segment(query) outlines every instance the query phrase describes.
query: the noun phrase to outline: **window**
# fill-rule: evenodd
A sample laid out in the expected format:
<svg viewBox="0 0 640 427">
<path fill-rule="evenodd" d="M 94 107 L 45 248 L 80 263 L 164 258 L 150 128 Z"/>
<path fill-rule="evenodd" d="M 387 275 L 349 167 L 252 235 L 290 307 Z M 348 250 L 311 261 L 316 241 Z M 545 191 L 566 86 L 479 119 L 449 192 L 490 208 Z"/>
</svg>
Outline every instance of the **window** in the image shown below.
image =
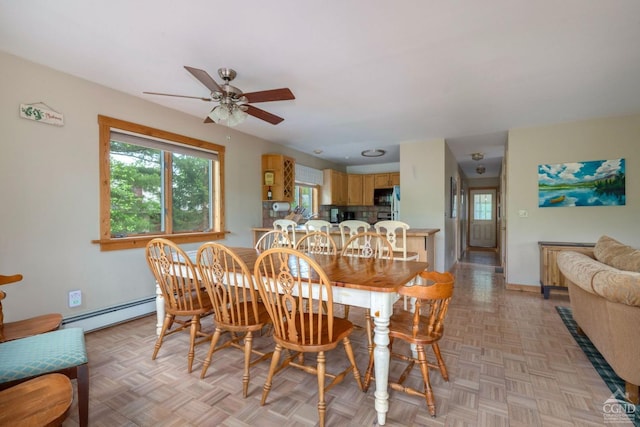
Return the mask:
<svg viewBox="0 0 640 427">
<path fill-rule="evenodd" d="M 299 206 L 306 209 L 305 215 L 310 215 L 318 212 L 318 191 L 317 186 L 308 184 L 296 183 L 294 193 L 294 206 Z"/>
<path fill-rule="evenodd" d="M 144 247 L 151 238 L 162 236 L 179 243 L 186 243 L 217 239 L 224 237 L 222 172 L 224 168 L 224 147 L 211 143 L 99 115 L 100 139 L 100 168 L 101 238 L 94 243 L 101 243 L 101 250 L 109 250 Z"/>
<path fill-rule="evenodd" d="M 474 216 L 473 220 L 492 220 L 492 214 L 493 210 L 492 203 L 492 194 L 488 194 L 474 194 L 474 208 L 473 212 Z"/>
</svg>

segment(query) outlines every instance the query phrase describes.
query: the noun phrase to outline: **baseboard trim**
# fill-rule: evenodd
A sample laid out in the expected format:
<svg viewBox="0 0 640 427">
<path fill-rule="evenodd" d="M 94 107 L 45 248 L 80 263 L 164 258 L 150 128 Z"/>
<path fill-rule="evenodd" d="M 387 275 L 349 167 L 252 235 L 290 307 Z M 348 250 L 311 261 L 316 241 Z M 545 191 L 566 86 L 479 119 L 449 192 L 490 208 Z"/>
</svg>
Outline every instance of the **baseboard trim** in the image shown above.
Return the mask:
<svg viewBox="0 0 640 427">
<path fill-rule="evenodd" d="M 136 318 L 143 317 L 156 312 L 156 297 L 150 297 L 138 300 L 74 316 L 63 319 L 62 328 L 79 327 L 83 328 L 85 332 L 88 332 L 104 328 L 128 321 Z"/>
<path fill-rule="evenodd" d="M 537 293 L 542 293 L 540 292 L 540 288 L 539 286 L 535 286 L 519 284 L 515 284 L 507 283 L 506 285 L 506 289 L 509 290 L 528 292 Z"/>
</svg>

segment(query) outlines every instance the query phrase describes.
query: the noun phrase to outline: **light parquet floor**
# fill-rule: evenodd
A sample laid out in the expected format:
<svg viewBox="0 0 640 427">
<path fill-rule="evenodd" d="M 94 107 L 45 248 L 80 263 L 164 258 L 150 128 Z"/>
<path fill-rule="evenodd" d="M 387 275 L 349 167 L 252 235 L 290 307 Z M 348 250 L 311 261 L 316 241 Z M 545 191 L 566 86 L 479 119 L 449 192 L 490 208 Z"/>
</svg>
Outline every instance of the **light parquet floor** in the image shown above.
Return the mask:
<svg viewBox="0 0 640 427">
<path fill-rule="evenodd" d="M 430 373 L 436 397 L 437 418 L 430 417 L 424 401 L 392 390 L 386 426 L 603 426 L 602 405 L 611 393 L 565 327 L 555 309 L 555 305 L 569 305 L 568 297 L 558 292 L 545 301 L 540 294 L 504 290 L 503 280 L 489 261 L 478 265 L 477 257 L 473 262 L 459 264 L 455 269 L 456 287 L 446 323 L 445 336 L 441 342 L 441 349 L 449 370 L 450 382 L 444 382 L 437 371 Z M 276 376 L 266 406 L 258 405 L 269 362 L 263 362 L 253 367 L 248 397 L 243 400 L 241 390 L 242 352 L 230 348 L 216 353 L 205 379 L 200 380 L 200 370 L 208 345 L 197 346 L 193 373 L 187 374 L 188 333 L 180 333 L 168 337 L 155 361 L 150 360 L 155 340 L 155 315 L 87 334 L 86 339 L 90 364 L 90 425 L 97 427 L 130 426 L 254 426 L 277 427 L 317 425 L 317 383 L 315 377 L 291 367 Z M 366 394 L 359 391 L 351 376 L 327 393 L 327 426 L 376 426 L 373 385 Z M 363 374 L 367 364 L 366 341 L 363 329 L 357 329 L 352 338 L 359 368 Z M 343 366 L 347 358 L 339 348 L 328 357 L 328 366 Z M 75 402 L 63 427 L 77 427 L 77 408 Z M 271 349 L 271 338 L 265 336 L 254 339 L 256 348 Z M 398 377 L 403 369 L 401 362 L 392 362 L 390 375 Z M 351 320 L 362 325 L 362 311 L 352 307 Z M 419 370 L 415 368 L 409 381 L 420 384 Z M 204 320 L 204 328 L 213 329 L 209 320 Z"/>
</svg>

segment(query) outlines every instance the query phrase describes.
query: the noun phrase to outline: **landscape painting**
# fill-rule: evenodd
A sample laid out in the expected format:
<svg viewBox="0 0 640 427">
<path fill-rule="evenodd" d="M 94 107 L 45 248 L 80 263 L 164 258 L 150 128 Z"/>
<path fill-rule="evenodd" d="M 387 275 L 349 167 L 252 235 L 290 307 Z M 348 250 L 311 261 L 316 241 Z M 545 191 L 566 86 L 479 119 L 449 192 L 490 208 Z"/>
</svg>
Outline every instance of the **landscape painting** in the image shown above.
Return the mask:
<svg viewBox="0 0 640 427">
<path fill-rule="evenodd" d="M 625 158 L 618 159 L 542 165 L 538 165 L 539 207 L 604 206 L 616 206 L 625 205 L 626 201 L 625 180 Z"/>
</svg>

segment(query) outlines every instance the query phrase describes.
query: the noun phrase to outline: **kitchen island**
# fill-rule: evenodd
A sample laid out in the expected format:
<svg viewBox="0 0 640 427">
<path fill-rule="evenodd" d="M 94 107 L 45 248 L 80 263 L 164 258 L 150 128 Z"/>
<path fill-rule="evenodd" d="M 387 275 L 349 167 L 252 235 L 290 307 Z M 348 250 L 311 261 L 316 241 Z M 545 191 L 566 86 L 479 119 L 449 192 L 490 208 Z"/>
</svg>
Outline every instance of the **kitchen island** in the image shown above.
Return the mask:
<svg viewBox="0 0 640 427">
<path fill-rule="evenodd" d="M 419 257 L 419 261 L 427 262 L 429 266 L 428 270 L 432 270 L 435 263 L 435 235 L 440 229 L 416 228 L 410 228 L 407 232 L 407 252 L 417 252 Z M 260 237 L 265 233 L 272 230 L 272 228 L 258 227 L 253 228 L 254 246 Z M 332 228 L 330 232 L 339 249 L 341 248 L 341 240 L 339 227 L 336 223 Z M 296 228 L 296 238 L 298 239 L 306 233 L 306 230 L 302 224 Z M 370 231 L 374 231 L 372 226 Z M 398 241 L 401 242 L 401 236 Z"/>
</svg>

